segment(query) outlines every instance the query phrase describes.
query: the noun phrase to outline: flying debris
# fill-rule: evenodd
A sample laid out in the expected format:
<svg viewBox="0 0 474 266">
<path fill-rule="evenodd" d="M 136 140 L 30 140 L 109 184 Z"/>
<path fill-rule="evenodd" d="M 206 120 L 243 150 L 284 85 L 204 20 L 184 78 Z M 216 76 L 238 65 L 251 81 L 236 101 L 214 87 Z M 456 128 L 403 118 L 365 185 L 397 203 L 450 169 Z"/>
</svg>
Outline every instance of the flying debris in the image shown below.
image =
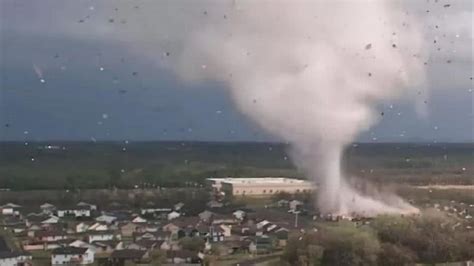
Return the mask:
<svg viewBox="0 0 474 266">
<path fill-rule="evenodd" d="M 372 44 L 370 43 L 366 45 L 365 48 L 367 50 L 371 49 L 372 48 Z"/>
</svg>

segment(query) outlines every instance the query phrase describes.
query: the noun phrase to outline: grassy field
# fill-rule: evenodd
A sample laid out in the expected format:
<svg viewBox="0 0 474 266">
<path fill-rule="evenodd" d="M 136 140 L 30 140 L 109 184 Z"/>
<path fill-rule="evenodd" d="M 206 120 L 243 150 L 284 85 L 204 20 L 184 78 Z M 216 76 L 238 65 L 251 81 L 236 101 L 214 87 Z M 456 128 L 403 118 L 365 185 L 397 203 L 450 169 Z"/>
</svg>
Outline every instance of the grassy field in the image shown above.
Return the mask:
<svg viewBox="0 0 474 266">
<path fill-rule="evenodd" d="M 103 142 L 99 143 L 85 142 L 72 142 L 38 143 L 2 142 L 0 146 L 0 187 L 15 190 L 48 189 L 108 188 L 112 187 L 127 188 L 137 186 L 163 186 L 167 187 L 194 186 L 201 184 L 205 178 L 228 176 L 288 176 L 305 177 L 296 170 L 289 158 L 287 145 L 276 143 L 219 143 L 197 142 Z M 360 144 L 349 147 L 345 153 L 345 169 L 349 174 L 374 181 L 414 184 L 420 185 L 433 184 L 474 184 L 472 164 L 474 160 L 474 144 Z M 48 145 L 58 146 L 60 149 L 44 149 Z"/>
</svg>

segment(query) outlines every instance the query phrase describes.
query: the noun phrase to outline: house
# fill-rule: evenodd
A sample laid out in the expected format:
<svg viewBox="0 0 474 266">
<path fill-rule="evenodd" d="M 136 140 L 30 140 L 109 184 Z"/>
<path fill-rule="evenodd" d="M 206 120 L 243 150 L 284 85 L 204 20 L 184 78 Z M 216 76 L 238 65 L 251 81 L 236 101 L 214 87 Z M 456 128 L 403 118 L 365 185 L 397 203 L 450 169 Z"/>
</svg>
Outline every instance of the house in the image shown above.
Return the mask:
<svg viewBox="0 0 474 266">
<path fill-rule="evenodd" d="M 34 233 L 34 237 L 39 241 L 44 242 L 54 242 L 62 240 L 66 240 L 68 237 L 65 232 L 59 231 L 37 231 Z"/>
<path fill-rule="evenodd" d="M 278 207 L 288 207 L 289 205 L 289 200 L 282 199 L 277 202 Z"/>
<path fill-rule="evenodd" d="M 65 209 L 58 209 L 56 212 L 57 216 L 63 218 L 61 217 L 71 216 L 77 218 L 91 217 L 91 211 L 88 207 L 82 206 L 77 206 L 77 207 Z"/>
<path fill-rule="evenodd" d="M 219 202 L 215 200 L 213 200 L 209 201 L 206 205 L 208 206 L 206 207 L 213 208 L 221 208 L 225 205 L 221 202 Z"/>
<path fill-rule="evenodd" d="M 147 221 L 147 220 L 139 216 L 135 217 L 132 221 L 132 223 L 146 223 Z"/>
<path fill-rule="evenodd" d="M 105 214 L 104 214 L 94 219 L 99 222 L 104 222 L 108 224 L 110 224 L 117 220 L 117 217 Z"/>
<path fill-rule="evenodd" d="M 156 232 L 152 233 L 153 232 L 138 233 L 134 233 L 133 236 L 134 241 L 138 241 L 143 239 L 148 240 L 156 240 L 154 241 L 163 240 L 169 240 L 171 237 L 171 232 L 161 231 L 160 232 Z"/>
<path fill-rule="evenodd" d="M 124 245 L 122 241 L 110 240 L 112 241 L 97 241 L 92 243 L 91 245 L 95 247 L 96 253 L 101 254 L 111 254 L 113 251 L 123 249 L 124 247 Z"/>
<path fill-rule="evenodd" d="M 232 213 L 235 218 L 239 220 L 243 220 L 245 218 L 246 212 L 245 212 L 241 210 L 237 210 Z"/>
<path fill-rule="evenodd" d="M 165 213 L 169 213 L 169 212 L 173 211 L 173 208 L 166 206 L 167 207 L 160 206 L 156 206 L 155 203 L 151 202 L 148 202 L 146 207 L 145 207 L 140 210 L 140 214 L 143 215 L 157 215 Z"/>
<path fill-rule="evenodd" d="M 206 210 L 202 212 L 198 214 L 198 215 L 200 219 L 200 220 L 205 221 L 210 221 L 212 217 L 215 214 L 207 210 Z"/>
<path fill-rule="evenodd" d="M 197 264 L 201 262 L 201 260 L 199 257 L 197 252 L 195 252 L 187 250 L 169 250 L 171 251 L 167 251 L 166 258 L 167 256 L 167 262 L 173 264 L 188 264 L 193 263 Z"/>
<path fill-rule="evenodd" d="M 253 238 L 248 247 L 249 251 L 250 252 L 254 254 L 260 254 L 269 253 L 273 251 L 273 239 L 265 236 L 258 236 L 254 238 Z"/>
<path fill-rule="evenodd" d="M 89 225 L 83 222 L 79 223 L 75 226 L 75 232 L 78 233 L 82 233 L 86 232 L 89 228 Z"/>
<path fill-rule="evenodd" d="M 94 254 L 92 250 L 88 248 L 73 247 L 69 246 L 67 247 L 63 247 L 57 248 L 52 251 L 51 258 L 51 265 L 81 265 L 92 264 L 94 261 Z"/>
<path fill-rule="evenodd" d="M 90 226 L 89 225 L 88 231 L 105 231 L 109 230 L 109 228 L 107 224 L 104 224 L 102 223 L 97 222 L 95 223 Z"/>
<path fill-rule="evenodd" d="M 20 211 L 19 210 L 22 206 L 12 203 L 8 203 L 0 207 L 2 216 L 3 215 L 11 215 L 16 216 L 20 215 Z"/>
<path fill-rule="evenodd" d="M 123 265 L 126 263 L 138 263 L 145 262 L 149 260 L 149 255 L 148 251 L 143 250 L 131 249 L 123 249 L 119 250 L 114 250 L 110 256 L 110 262 L 114 265 Z"/>
<path fill-rule="evenodd" d="M 58 217 L 50 215 L 43 213 L 29 213 L 25 218 L 25 222 L 27 226 L 30 226 L 34 224 L 56 224 L 58 223 L 60 219 Z"/>
<path fill-rule="evenodd" d="M 180 213 L 175 211 L 173 211 L 167 214 L 167 219 L 170 220 L 175 219 L 179 217 L 180 217 Z"/>
<path fill-rule="evenodd" d="M 102 241 L 119 240 L 121 239 L 121 235 L 112 231 L 90 231 L 92 232 L 88 233 L 88 242 L 91 243 L 95 242 L 96 241 Z"/>
<path fill-rule="evenodd" d="M 208 238 L 210 242 L 217 242 L 224 241 L 224 233 L 225 231 L 219 226 L 212 226 L 210 229 L 209 233 Z M 229 230 L 230 232 L 230 229 Z"/>
<path fill-rule="evenodd" d="M 0 251 L 0 265 L 3 266 L 17 266 L 21 265 L 24 266 L 28 266 L 33 265 L 32 262 L 32 256 L 30 253 L 19 251 Z"/>
<path fill-rule="evenodd" d="M 53 205 L 49 203 L 45 203 L 41 205 L 40 204 L 40 208 L 43 214 L 44 213 L 50 215 L 52 215 L 56 210 L 56 206 Z"/>
<path fill-rule="evenodd" d="M 127 237 L 132 237 L 133 235 L 137 230 L 139 226 L 131 222 L 129 222 L 125 224 L 120 226 L 120 229 L 122 236 Z"/>
<path fill-rule="evenodd" d="M 169 223 L 163 226 L 163 231 L 172 233 L 176 233 L 180 228 L 180 226 L 179 226 L 174 223 Z"/>
<path fill-rule="evenodd" d="M 97 206 L 93 204 L 91 204 L 84 202 L 79 202 L 77 205 L 77 206 L 82 208 L 86 208 L 92 211 L 93 211 L 97 210 Z"/>
<path fill-rule="evenodd" d="M 87 248 L 91 248 L 94 247 L 90 244 L 84 241 L 80 240 L 75 240 L 70 243 L 69 242 L 69 246 L 76 247 Z"/>
<path fill-rule="evenodd" d="M 142 239 L 128 245 L 127 248 L 128 249 L 148 250 L 150 251 L 156 248 L 158 248 L 163 244 L 164 240 L 152 240 Z"/>
<path fill-rule="evenodd" d="M 175 211 L 179 211 L 184 207 L 184 203 L 180 202 L 174 205 L 174 209 Z"/>
<path fill-rule="evenodd" d="M 289 208 L 291 211 L 295 211 L 299 210 L 299 208 L 303 206 L 303 202 L 297 200 L 293 200 L 289 202 Z"/>
</svg>

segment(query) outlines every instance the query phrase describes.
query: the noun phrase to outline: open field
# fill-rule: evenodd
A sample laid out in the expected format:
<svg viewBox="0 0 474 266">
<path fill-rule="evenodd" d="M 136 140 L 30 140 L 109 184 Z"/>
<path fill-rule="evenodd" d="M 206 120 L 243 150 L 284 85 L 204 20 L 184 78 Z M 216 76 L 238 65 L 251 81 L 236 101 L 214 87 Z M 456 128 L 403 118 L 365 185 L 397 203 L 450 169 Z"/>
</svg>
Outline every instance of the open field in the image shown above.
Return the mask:
<svg viewBox="0 0 474 266">
<path fill-rule="evenodd" d="M 165 186 L 163 187 L 195 186 L 201 184 L 205 178 L 228 176 L 293 176 L 305 178 L 301 173 L 297 171 L 289 158 L 287 145 L 276 143 L 218 143 L 196 142 L 104 142 L 100 143 L 82 142 L 29 143 L 11 142 L 2 142 L 0 146 L 0 187 L 15 190 L 50 189 L 121 188 Z M 474 172 L 472 168 L 474 160 L 474 144 L 393 144 L 359 144 L 351 146 L 346 150 L 344 163 L 346 171 L 351 176 L 355 176 L 375 182 L 421 185 L 435 184 L 442 185 L 472 185 L 474 181 Z M 48 145 L 57 146 L 57 149 L 46 149 Z"/>
</svg>

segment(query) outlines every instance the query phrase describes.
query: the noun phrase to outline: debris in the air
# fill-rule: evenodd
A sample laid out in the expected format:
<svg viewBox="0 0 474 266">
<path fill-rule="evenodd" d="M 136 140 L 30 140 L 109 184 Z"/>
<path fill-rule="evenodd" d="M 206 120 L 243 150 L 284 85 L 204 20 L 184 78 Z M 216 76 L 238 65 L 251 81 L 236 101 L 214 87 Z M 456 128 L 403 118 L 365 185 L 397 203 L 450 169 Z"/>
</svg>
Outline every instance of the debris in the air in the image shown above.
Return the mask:
<svg viewBox="0 0 474 266">
<path fill-rule="evenodd" d="M 381 112 L 381 116 L 384 116 L 384 112 Z"/>
<path fill-rule="evenodd" d="M 393 49 L 394 48 L 397 48 L 397 45 L 396 44 L 392 44 Z"/>
<path fill-rule="evenodd" d="M 104 71 L 105 70 L 104 67 L 100 67 L 99 69 L 100 71 Z"/>
<path fill-rule="evenodd" d="M 446 61 L 448 64 L 452 62 L 451 60 L 448 60 Z"/>
<path fill-rule="evenodd" d="M 369 71 L 368 76 L 371 77 L 372 75 L 371 71 L 370 73 Z"/>
<path fill-rule="evenodd" d="M 371 43 L 370 43 L 366 45 L 365 48 L 366 50 L 371 49 L 372 45 Z"/>
<path fill-rule="evenodd" d="M 110 23 L 114 23 L 115 20 L 112 18 L 107 21 Z"/>
<path fill-rule="evenodd" d="M 119 93 L 123 94 L 127 93 L 127 90 L 121 89 L 123 90 L 119 90 Z"/>
<path fill-rule="evenodd" d="M 442 7 L 447 8 L 451 6 L 452 5 L 448 4 L 446 4 Z"/>
<path fill-rule="evenodd" d="M 138 74 L 138 72 L 132 72 L 133 77 L 134 76 L 137 76 Z"/>
<path fill-rule="evenodd" d="M 7 122 L 4 126 L 8 128 L 9 126 L 10 128 L 10 124 L 8 123 Z"/>
<path fill-rule="evenodd" d="M 165 56 L 170 56 L 170 52 L 165 52 Z"/>
<path fill-rule="evenodd" d="M 203 14 L 206 15 L 208 14 L 207 11 L 204 11 Z"/>
<path fill-rule="evenodd" d="M 81 19 L 77 22 L 80 23 L 84 23 L 84 21 L 85 20 Z"/>
<path fill-rule="evenodd" d="M 107 113 L 103 113 L 102 116 L 103 119 L 108 119 L 109 115 Z"/>
</svg>

